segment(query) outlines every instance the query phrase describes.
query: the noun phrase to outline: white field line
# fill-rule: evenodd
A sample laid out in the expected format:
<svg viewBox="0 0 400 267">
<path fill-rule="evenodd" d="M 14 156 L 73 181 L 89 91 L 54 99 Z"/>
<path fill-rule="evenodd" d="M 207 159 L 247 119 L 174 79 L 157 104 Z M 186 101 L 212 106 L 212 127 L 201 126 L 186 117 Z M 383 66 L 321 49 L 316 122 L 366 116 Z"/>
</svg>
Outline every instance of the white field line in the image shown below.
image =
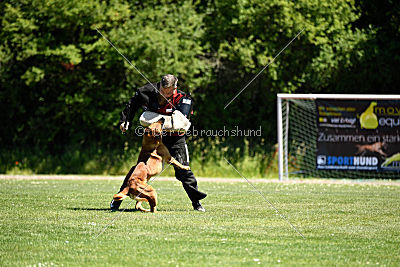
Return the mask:
<svg viewBox="0 0 400 267">
<path fill-rule="evenodd" d="M 396 186 L 400 186 L 400 180 L 369 180 L 333 179 L 293 179 L 285 181 L 280 181 L 276 178 L 277 179 L 249 179 L 250 182 L 255 183 L 268 183 L 291 184 L 336 184 L 373 185 Z M 117 180 L 122 182 L 125 176 L 107 176 L 85 175 L 8 175 L 0 174 L 0 179 L 34 180 Z M 244 179 L 240 178 L 196 177 L 197 180 L 201 182 L 210 182 L 233 183 L 242 183 Z M 160 181 L 179 181 L 172 177 L 158 177 L 157 180 Z"/>
</svg>

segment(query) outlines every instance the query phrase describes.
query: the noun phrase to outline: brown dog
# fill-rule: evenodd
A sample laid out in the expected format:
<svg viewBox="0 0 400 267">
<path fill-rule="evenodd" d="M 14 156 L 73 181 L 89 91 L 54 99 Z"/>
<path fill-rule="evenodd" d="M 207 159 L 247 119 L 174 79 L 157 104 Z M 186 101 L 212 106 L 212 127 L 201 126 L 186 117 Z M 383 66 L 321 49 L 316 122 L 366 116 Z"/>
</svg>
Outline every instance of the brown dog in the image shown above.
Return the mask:
<svg viewBox="0 0 400 267">
<path fill-rule="evenodd" d="M 357 154 L 364 155 L 367 151 L 371 152 L 375 152 L 385 157 L 387 157 L 387 154 L 382 150 L 386 149 L 387 146 L 385 142 L 378 142 L 368 145 L 356 145 L 358 149 L 359 150 L 355 153 Z"/>
<path fill-rule="evenodd" d="M 138 163 L 136 167 L 128 181 L 127 186 L 119 193 L 114 195 L 114 200 L 119 201 L 124 199 L 129 196 L 133 199 L 137 200 L 135 207 L 137 209 L 144 212 L 156 212 L 157 198 L 157 194 L 154 188 L 147 184 L 147 181 L 153 176 L 161 172 L 162 168 L 162 157 L 158 155 L 154 152 L 150 156 L 146 163 L 146 164 L 142 162 Z M 144 209 L 140 203 L 146 201 L 150 204 L 150 209 Z"/>
<path fill-rule="evenodd" d="M 124 199 L 129 196 L 137 201 L 135 208 L 144 212 L 156 212 L 157 198 L 156 190 L 146 183 L 151 177 L 161 172 L 162 170 L 162 165 L 163 161 L 182 169 L 189 170 L 190 166 L 185 166 L 180 163 L 174 158 L 170 154 L 167 147 L 162 142 L 162 130 L 163 120 L 154 123 L 145 129 L 145 133 L 143 137 L 141 153 L 140 151 L 137 165 L 128 181 L 127 186 L 120 192 L 114 195 L 114 200 L 119 201 Z M 144 209 L 140 203 L 144 201 L 149 201 L 150 209 Z"/>
<path fill-rule="evenodd" d="M 155 152 L 156 154 L 161 156 L 164 161 L 177 167 L 186 170 L 190 170 L 190 166 L 185 166 L 180 163 L 174 158 L 170 154 L 168 149 L 162 142 L 162 128 L 164 120 L 163 118 L 157 122 L 153 123 L 145 129 L 145 132 L 143 138 L 142 144 L 142 148 L 138 158 L 138 162 L 146 162 L 149 158 L 151 153 Z"/>
</svg>

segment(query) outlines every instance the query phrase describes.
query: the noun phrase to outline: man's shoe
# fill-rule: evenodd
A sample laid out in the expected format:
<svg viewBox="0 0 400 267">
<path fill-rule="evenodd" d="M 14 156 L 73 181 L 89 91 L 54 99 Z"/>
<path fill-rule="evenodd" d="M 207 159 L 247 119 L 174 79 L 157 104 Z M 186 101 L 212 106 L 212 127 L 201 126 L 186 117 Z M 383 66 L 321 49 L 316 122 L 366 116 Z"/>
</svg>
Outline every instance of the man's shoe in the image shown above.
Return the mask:
<svg viewBox="0 0 400 267">
<path fill-rule="evenodd" d="M 117 211 L 119 208 L 122 202 L 123 201 L 116 201 L 113 199 L 110 204 L 110 207 L 111 211 Z"/>
<path fill-rule="evenodd" d="M 205 208 L 203 207 L 199 201 L 195 202 L 192 202 L 192 207 L 193 205 L 194 210 L 202 212 L 205 212 Z"/>
</svg>

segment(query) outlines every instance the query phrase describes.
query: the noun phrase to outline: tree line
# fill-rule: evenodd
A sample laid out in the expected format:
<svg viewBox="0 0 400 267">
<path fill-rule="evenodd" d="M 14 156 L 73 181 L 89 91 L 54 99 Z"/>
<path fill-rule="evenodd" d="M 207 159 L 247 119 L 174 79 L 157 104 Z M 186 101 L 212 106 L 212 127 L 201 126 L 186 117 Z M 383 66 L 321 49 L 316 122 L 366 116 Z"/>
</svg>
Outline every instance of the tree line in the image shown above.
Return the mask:
<svg viewBox="0 0 400 267">
<path fill-rule="evenodd" d="M 334 93 L 397 94 L 400 83 L 400 76 L 397 71 L 400 61 L 400 3 L 389 0 L 331 0 L 327 1 L 307 0 L 292 1 L 284 0 L 254 0 L 134 1 L 118 0 L 102 1 L 80 0 L 10 0 L 0 2 L 0 65 L 1 99 L 0 113 L 2 125 L 0 135 L 2 167 L 0 171 L 7 171 L 5 165 L 14 160 L 10 153 L 29 150 L 56 156 L 72 150 L 81 151 L 95 147 L 96 154 L 111 150 L 110 155 L 131 149 L 136 150 L 141 139 L 133 134 L 123 137 L 118 129 L 119 114 L 136 89 L 147 81 L 120 56 L 102 37 L 97 30 L 104 34 L 150 81 L 158 81 L 162 74 L 171 73 L 178 76 L 180 89 L 191 93 L 195 104 L 192 122 L 196 129 L 262 129 L 262 135 L 244 138 L 191 136 L 193 155 L 206 161 L 224 155 L 234 161 L 246 156 L 262 155 L 265 165 L 276 141 L 276 93 Z M 302 33 L 253 82 L 249 83 L 298 32 Z M 248 84 L 247 88 L 235 97 Z"/>
</svg>

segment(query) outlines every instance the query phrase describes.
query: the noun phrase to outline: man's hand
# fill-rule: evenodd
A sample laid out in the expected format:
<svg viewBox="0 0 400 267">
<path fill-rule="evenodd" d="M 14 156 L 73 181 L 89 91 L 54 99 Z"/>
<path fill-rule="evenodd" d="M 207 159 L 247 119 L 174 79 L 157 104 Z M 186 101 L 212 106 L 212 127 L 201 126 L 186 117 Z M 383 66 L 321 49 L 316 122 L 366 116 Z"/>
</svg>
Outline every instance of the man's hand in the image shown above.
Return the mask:
<svg viewBox="0 0 400 267">
<path fill-rule="evenodd" d="M 129 126 L 129 122 L 124 122 L 120 124 L 120 128 L 122 132 L 123 133 L 124 133 L 128 130 Z"/>
</svg>

